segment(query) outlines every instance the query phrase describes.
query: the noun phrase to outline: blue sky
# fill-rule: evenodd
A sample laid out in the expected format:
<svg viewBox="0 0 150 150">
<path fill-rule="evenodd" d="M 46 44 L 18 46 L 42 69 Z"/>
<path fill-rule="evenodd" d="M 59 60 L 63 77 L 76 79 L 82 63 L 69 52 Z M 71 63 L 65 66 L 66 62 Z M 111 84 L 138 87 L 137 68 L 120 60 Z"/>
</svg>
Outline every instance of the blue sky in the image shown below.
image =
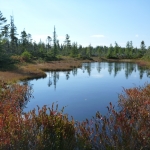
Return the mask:
<svg viewBox="0 0 150 150">
<path fill-rule="evenodd" d="M 9 24 L 10 20 L 10 15 L 14 15 L 14 21 L 17 28 L 17 33 L 19 34 L 25 29 L 26 32 L 31 34 L 33 39 L 38 42 L 40 39 L 45 42 L 47 36 L 51 36 L 52 38 L 54 25 L 55 25 L 58 40 L 62 43 L 65 39 L 65 35 L 69 34 L 71 42 L 76 42 L 84 46 L 88 46 L 90 44 L 95 47 L 101 45 L 101 46 L 113 44 L 114 45 L 115 41 L 121 46 L 125 48 L 127 41 L 132 41 L 134 47 L 140 47 L 141 40 L 144 40 L 147 47 L 150 46 L 150 7 L 150 0 L 86 0 L 0 0 L 0 10 L 7 19 Z"/>
</svg>

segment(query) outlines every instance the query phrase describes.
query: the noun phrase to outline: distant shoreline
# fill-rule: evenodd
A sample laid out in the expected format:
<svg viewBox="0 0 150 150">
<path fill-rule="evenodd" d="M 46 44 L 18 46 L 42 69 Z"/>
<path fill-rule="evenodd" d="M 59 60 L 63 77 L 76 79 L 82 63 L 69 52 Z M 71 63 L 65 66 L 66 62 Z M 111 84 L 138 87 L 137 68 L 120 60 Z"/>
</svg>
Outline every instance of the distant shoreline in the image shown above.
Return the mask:
<svg viewBox="0 0 150 150">
<path fill-rule="evenodd" d="M 32 79 L 46 77 L 46 75 L 45 71 L 68 71 L 73 69 L 74 68 L 81 67 L 82 63 L 87 62 L 100 62 L 104 61 L 113 62 L 132 62 L 136 63 L 141 66 L 150 66 L 150 62 L 145 61 L 136 59 L 106 59 L 104 58 L 100 59 L 97 57 L 92 57 L 92 59 L 91 60 L 85 59 L 87 60 L 81 60 L 68 57 L 63 57 L 63 59 L 55 61 L 45 62 L 39 62 L 27 63 L 17 64 L 15 69 L 11 70 L 7 69 L 6 71 L 0 71 L 0 79 L 10 82 L 16 82 L 20 80 Z"/>
</svg>

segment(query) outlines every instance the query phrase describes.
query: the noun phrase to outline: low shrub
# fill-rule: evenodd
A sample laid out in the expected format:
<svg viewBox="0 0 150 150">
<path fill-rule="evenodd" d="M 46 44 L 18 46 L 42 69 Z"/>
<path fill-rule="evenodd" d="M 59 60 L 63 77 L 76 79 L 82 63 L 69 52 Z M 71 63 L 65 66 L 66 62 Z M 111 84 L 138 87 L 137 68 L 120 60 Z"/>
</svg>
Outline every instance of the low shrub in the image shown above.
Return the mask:
<svg viewBox="0 0 150 150">
<path fill-rule="evenodd" d="M 66 115 L 62 115 L 62 112 L 58 112 L 56 107 L 55 111 L 53 106 L 50 109 L 43 105 L 43 108 L 38 108 L 38 113 L 34 110 L 27 113 L 22 113 L 22 107 L 23 103 L 27 100 L 27 96 L 31 97 L 28 87 L 24 85 L 12 84 L 14 85 L 9 85 L 3 81 L 0 81 L 0 140 L 0 149 L 9 149 L 13 150 L 20 149 L 24 150 L 31 149 L 37 149 L 41 150 L 48 149 L 64 149 L 68 150 L 75 148 L 75 136 L 74 121 L 69 121 Z"/>
<path fill-rule="evenodd" d="M 31 59 L 31 55 L 28 51 L 24 51 L 21 55 L 23 59 L 23 60 L 28 61 L 32 60 Z"/>
<path fill-rule="evenodd" d="M 121 150 L 119 149 L 127 150 L 125 149 L 132 150 L 140 150 L 138 149 L 146 150 L 150 149 L 150 85 L 147 85 L 144 87 L 129 89 L 124 89 L 124 93 L 120 95 L 119 96 L 120 100 L 119 101 L 119 107 L 120 111 L 116 111 L 113 105 L 110 102 L 110 106 L 106 108 L 108 108 L 108 115 L 106 116 L 102 116 L 98 111 L 96 114 L 95 118 L 91 119 L 93 120 L 88 120 L 79 125 L 79 132 L 81 136 L 82 139 L 86 139 L 86 143 L 90 144 L 93 149 L 108 149 Z"/>
<path fill-rule="evenodd" d="M 15 55 L 11 56 L 12 61 L 15 63 L 21 63 L 19 62 L 23 63 L 24 61 L 23 57 L 19 55 Z"/>
<path fill-rule="evenodd" d="M 75 122 L 72 117 L 72 120 L 68 120 L 68 115 L 63 114 L 63 110 L 58 112 L 58 104 L 55 109 L 53 103 L 50 109 L 46 105 L 36 110 L 35 109 L 27 113 L 22 112 L 23 107 L 28 98 L 32 95 L 29 87 L 25 85 L 20 85 L 16 84 L 10 85 L 4 82 L 5 81 L 0 81 L 0 149 L 7 150 L 14 150 L 18 149 L 27 150 L 48 150 L 89 150 L 93 149 L 98 150 L 117 150 L 124 149 L 133 150 L 140 149 L 145 150 L 150 149 L 150 85 L 147 85 L 144 87 L 129 89 L 124 89 L 124 93 L 119 96 L 119 109 L 117 112 L 114 106 L 110 103 L 108 108 L 108 113 L 106 116 L 102 116 L 98 111 L 95 116 L 90 120 L 86 120 L 82 122 Z"/>
</svg>

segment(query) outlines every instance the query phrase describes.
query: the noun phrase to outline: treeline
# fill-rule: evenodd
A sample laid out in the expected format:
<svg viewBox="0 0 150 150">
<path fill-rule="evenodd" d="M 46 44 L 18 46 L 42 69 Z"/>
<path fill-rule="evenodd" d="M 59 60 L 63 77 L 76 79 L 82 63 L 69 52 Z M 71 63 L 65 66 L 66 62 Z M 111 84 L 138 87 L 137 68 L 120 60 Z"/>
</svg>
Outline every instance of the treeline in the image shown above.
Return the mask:
<svg viewBox="0 0 150 150">
<path fill-rule="evenodd" d="M 45 43 L 41 41 L 37 43 L 33 40 L 31 34 L 26 32 L 25 29 L 20 33 L 20 36 L 17 32 L 17 28 L 14 22 L 14 19 L 12 15 L 10 18 L 10 22 L 8 25 L 7 20 L 3 15 L 1 11 L 0 12 L 0 64 L 7 63 L 12 63 L 20 61 L 28 61 L 40 59 L 47 61 L 54 60 L 56 60 L 62 56 L 69 56 L 78 58 L 83 59 L 89 59 L 93 56 L 108 58 L 118 59 L 131 58 L 140 58 L 144 56 L 148 57 L 149 59 L 150 54 L 149 56 L 150 47 L 146 48 L 144 41 L 141 42 L 141 47 L 139 48 L 134 48 L 133 45 L 132 41 L 128 41 L 126 45 L 126 47 L 122 47 L 117 44 L 117 42 L 115 42 L 115 46 L 110 45 L 109 47 L 105 46 L 101 46 L 93 47 L 90 45 L 86 47 L 79 45 L 75 42 L 71 43 L 70 37 L 67 33 L 65 40 L 63 44 L 60 44 L 58 38 L 57 40 L 56 30 L 54 26 L 53 37 L 47 36 L 46 42 Z"/>
</svg>

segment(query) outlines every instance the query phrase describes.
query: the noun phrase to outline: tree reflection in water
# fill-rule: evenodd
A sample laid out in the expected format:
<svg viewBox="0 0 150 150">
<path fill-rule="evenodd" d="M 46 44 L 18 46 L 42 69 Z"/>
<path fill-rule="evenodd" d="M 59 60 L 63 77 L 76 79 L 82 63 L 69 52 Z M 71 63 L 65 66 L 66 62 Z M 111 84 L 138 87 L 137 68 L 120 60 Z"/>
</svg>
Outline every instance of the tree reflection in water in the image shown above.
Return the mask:
<svg viewBox="0 0 150 150">
<path fill-rule="evenodd" d="M 22 85 L 26 85 L 27 86 L 27 90 L 25 94 L 24 95 L 24 101 L 25 99 L 24 103 L 20 103 L 20 107 L 22 111 L 25 107 L 26 108 L 27 103 L 31 100 L 30 99 L 34 98 L 33 97 L 32 92 L 33 94 L 33 85 L 29 83 L 31 82 L 29 81 L 25 80 L 19 83 Z"/>
<path fill-rule="evenodd" d="M 143 74 L 146 73 L 147 77 L 150 77 L 150 71 L 145 68 L 141 67 L 134 63 L 130 63 L 126 62 L 127 63 L 119 62 L 97 62 L 97 64 L 96 65 L 92 65 L 95 63 L 83 63 L 82 67 L 81 68 L 83 73 L 86 72 L 87 72 L 89 76 L 91 76 L 92 70 L 93 68 L 94 70 L 96 66 L 96 68 L 98 73 L 100 74 L 101 70 L 105 68 L 105 69 L 107 68 L 110 75 L 112 74 L 114 75 L 114 79 L 118 74 L 118 73 L 124 71 L 124 73 L 127 80 L 131 74 L 134 72 L 139 71 L 139 76 L 141 80 L 143 78 Z M 48 72 L 48 86 L 51 87 L 51 85 L 54 85 L 55 90 L 56 88 L 56 86 L 59 79 L 59 75 L 60 71 L 52 71 Z M 77 76 L 78 72 L 78 68 L 75 68 L 70 71 L 64 71 L 65 77 L 66 75 L 66 80 L 69 80 L 71 71 L 73 76 Z"/>
</svg>

